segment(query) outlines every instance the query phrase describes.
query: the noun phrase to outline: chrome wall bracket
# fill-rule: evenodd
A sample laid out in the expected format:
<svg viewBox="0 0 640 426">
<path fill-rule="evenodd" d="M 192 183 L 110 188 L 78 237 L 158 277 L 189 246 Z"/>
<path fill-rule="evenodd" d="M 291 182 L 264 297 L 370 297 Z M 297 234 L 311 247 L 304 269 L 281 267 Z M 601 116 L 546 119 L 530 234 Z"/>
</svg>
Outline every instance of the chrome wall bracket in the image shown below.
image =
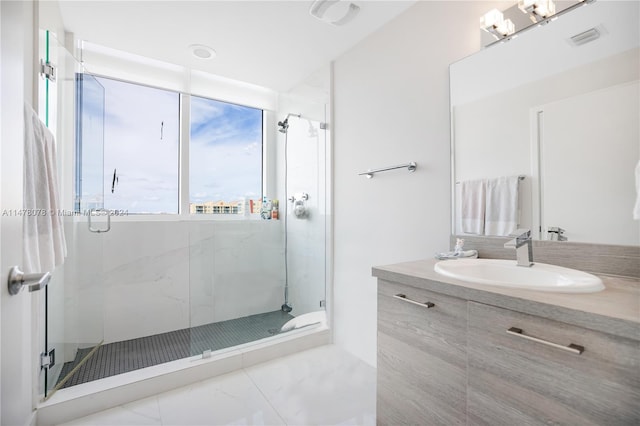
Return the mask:
<svg viewBox="0 0 640 426">
<path fill-rule="evenodd" d="M 55 82 L 56 80 L 56 69 L 49 61 L 45 62 L 45 61 L 41 59 L 40 64 L 40 73 L 42 76 L 50 81 Z"/>
<path fill-rule="evenodd" d="M 50 351 L 41 353 L 40 356 L 40 365 L 41 369 L 48 369 L 52 368 L 55 364 L 55 349 L 51 349 Z"/>
</svg>

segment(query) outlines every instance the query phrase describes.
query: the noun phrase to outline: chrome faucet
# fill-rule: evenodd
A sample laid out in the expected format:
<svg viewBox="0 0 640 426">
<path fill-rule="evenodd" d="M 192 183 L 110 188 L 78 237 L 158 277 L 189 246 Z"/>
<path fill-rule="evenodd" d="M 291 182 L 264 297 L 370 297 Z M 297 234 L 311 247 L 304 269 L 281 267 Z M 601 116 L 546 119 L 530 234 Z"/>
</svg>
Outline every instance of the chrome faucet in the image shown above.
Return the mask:
<svg viewBox="0 0 640 426">
<path fill-rule="evenodd" d="M 514 248 L 516 251 L 517 266 L 531 267 L 533 264 L 533 252 L 531 234 L 530 230 L 526 229 L 519 229 L 509 236 L 515 236 L 515 238 L 504 244 L 504 248 Z"/>
</svg>

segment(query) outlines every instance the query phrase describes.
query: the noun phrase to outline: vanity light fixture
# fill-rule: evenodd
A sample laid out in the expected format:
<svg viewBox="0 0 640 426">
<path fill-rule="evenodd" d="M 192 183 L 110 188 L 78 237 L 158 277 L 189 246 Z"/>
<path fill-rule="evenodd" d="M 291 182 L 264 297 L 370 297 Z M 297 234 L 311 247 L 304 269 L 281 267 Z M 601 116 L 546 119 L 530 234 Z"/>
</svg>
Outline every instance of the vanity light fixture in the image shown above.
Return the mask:
<svg viewBox="0 0 640 426">
<path fill-rule="evenodd" d="M 518 8 L 524 13 L 530 15 L 531 20 L 535 23 L 550 17 L 556 13 L 556 6 L 553 0 L 519 0 L 518 4 Z"/>
<path fill-rule="evenodd" d="M 503 13 L 496 9 L 492 9 L 480 18 L 480 25 L 483 30 L 492 34 L 498 40 L 509 36 L 515 32 L 515 27 L 513 23 L 510 19 L 504 19 Z"/>
<path fill-rule="evenodd" d="M 506 42 L 513 39 L 523 32 L 550 22 L 555 20 L 559 17 L 580 7 L 594 3 L 597 0 L 578 0 L 568 7 L 564 7 L 557 11 L 556 6 L 553 0 L 519 0 L 517 4 L 505 10 L 505 14 L 510 17 L 515 21 L 519 28 L 514 28 L 514 23 L 509 19 L 504 19 L 504 14 L 498 10 L 494 9 L 488 12 L 480 19 L 481 25 L 481 29 L 492 34 L 496 40 L 489 43 L 484 44 L 484 47 L 488 47 L 494 44 Z M 575 36 L 567 40 L 573 45 L 580 45 L 596 39 L 601 36 L 606 34 L 606 30 L 600 27 L 597 29 L 590 30 Z M 526 14 L 534 24 L 523 24 L 522 20 L 526 21 L 518 11 L 518 9 Z"/>
<path fill-rule="evenodd" d="M 360 10 L 359 6 L 350 2 L 344 2 L 340 0 L 315 0 L 311 6 L 309 12 L 311 15 L 325 22 L 334 26 L 342 26 L 354 19 Z"/>
</svg>

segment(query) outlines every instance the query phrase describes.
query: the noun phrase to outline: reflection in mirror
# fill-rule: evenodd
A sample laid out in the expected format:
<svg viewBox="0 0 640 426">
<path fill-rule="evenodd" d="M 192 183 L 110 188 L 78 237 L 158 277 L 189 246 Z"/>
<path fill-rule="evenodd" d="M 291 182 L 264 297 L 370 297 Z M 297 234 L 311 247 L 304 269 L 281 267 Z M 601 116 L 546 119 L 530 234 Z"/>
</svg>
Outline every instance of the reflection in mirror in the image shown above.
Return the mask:
<svg viewBox="0 0 640 426">
<path fill-rule="evenodd" d="M 562 15 L 571 11 L 576 8 L 581 7 L 596 0 L 520 0 L 511 6 L 503 10 L 494 9 L 490 10 L 480 19 L 481 35 L 481 46 L 487 46 L 509 40 L 519 36 L 522 32 L 550 22 Z"/>
<path fill-rule="evenodd" d="M 453 207 L 452 230 L 454 234 L 506 235 L 505 227 L 498 233 L 492 225 L 469 227 L 470 219 L 484 221 L 496 214 L 495 207 L 504 210 L 505 202 L 491 201 L 487 185 L 497 178 L 524 176 L 506 208 L 515 210 L 515 227 L 532 229 L 534 237 L 538 239 L 625 245 L 640 245 L 640 222 L 633 219 L 632 211 L 636 197 L 634 170 L 639 160 L 640 81 L 640 2 L 599 1 L 573 10 L 547 25 L 527 31 L 511 41 L 493 46 L 450 66 L 453 161 Z M 601 36 L 585 44 L 574 44 L 570 38 L 596 27 Z M 468 192 L 479 181 L 484 192 Z"/>
</svg>

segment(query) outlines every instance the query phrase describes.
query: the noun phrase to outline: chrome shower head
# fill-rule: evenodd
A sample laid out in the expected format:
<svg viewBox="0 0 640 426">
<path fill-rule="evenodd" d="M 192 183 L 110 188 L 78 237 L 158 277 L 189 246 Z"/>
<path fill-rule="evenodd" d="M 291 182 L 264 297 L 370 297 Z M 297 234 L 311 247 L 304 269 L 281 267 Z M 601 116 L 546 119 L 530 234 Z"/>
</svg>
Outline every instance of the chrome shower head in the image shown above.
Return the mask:
<svg viewBox="0 0 640 426">
<path fill-rule="evenodd" d="M 278 122 L 278 126 L 281 127 L 277 130 L 282 133 L 286 133 L 289 126 L 288 121 L 288 116 L 284 121 Z"/>
<path fill-rule="evenodd" d="M 283 133 L 287 133 L 287 130 L 289 126 L 288 119 L 292 116 L 299 118 L 301 118 L 301 114 L 289 113 L 288 113 L 286 117 L 283 121 L 279 122 L 278 123 L 279 128 L 280 126 L 279 132 Z"/>
</svg>

